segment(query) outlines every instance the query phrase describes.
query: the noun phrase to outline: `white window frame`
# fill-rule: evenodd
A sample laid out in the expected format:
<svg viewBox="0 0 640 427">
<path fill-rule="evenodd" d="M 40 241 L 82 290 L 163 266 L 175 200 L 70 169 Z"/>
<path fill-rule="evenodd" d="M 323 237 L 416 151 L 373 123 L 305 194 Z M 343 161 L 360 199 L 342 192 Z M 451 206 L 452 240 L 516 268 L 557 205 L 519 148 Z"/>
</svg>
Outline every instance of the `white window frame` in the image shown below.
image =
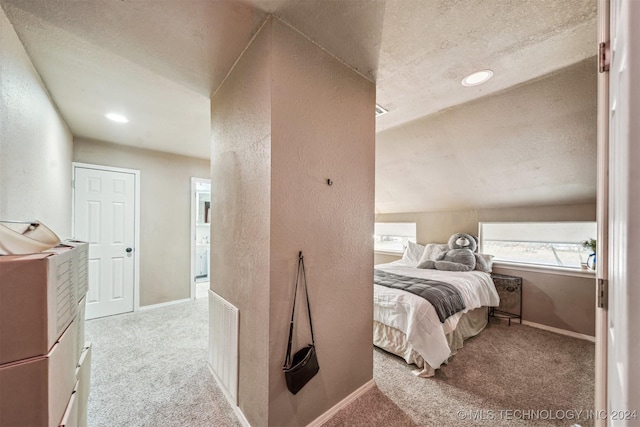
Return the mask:
<svg viewBox="0 0 640 427">
<path fill-rule="evenodd" d="M 415 222 L 375 222 L 374 239 L 374 251 L 377 253 L 384 253 L 396 255 L 402 255 L 406 247 L 408 241 L 416 242 L 416 238 L 417 230 Z M 376 244 L 380 236 L 382 236 L 399 239 L 403 240 L 401 249 L 400 247 L 396 248 L 382 247 Z"/>
<path fill-rule="evenodd" d="M 485 226 L 494 228 L 491 232 L 491 240 L 497 241 L 495 228 L 502 224 L 507 225 L 501 232 L 505 241 L 559 244 L 578 244 L 587 239 L 596 237 L 597 226 L 595 221 L 564 221 L 542 222 L 479 222 L 479 251 L 483 253 L 487 252 L 492 255 L 486 248 L 484 242 L 489 231 Z M 570 272 L 588 275 L 594 275 L 593 271 L 583 269 L 579 266 L 555 265 L 544 262 L 502 259 L 498 255 L 494 260 L 494 265 L 508 267 L 516 267 L 523 270 L 544 270 L 554 272 Z M 552 230 L 558 227 L 573 229 L 561 237 Z M 524 225 L 530 225 L 532 230 L 513 231 L 508 228 L 522 227 Z M 531 234 L 535 229 L 535 237 L 527 238 L 527 234 Z M 509 233 L 514 233 L 510 237 Z"/>
</svg>

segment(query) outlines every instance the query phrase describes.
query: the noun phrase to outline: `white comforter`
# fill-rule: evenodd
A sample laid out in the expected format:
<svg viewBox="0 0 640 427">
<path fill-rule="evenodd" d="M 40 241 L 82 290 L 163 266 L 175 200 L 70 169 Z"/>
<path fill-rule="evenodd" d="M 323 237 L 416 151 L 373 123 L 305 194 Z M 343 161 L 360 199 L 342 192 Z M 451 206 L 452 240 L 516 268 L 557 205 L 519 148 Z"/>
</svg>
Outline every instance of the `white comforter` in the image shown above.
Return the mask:
<svg viewBox="0 0 640 427">
<path fill-rule="evenodd" d="M 425 269 L 419 269 L 402 261 L 397 261 L 392 263 L 376 265 L 376 269 L 399 275 L 429 279 L 445 282 L 451 284 L 459 290 L 465 303 L 466 309 L 448 318 L 445 322 L 441 323 L 433 306 L 425 299 L 408 292 L 382 286 L 374 285 L 374 320 L 402 331 L 406 336 L 409 343 L 425 360 L 432 367 L 436 369 L 447 360 L 451 352 L 445 335 L 455 329 L 460 318 L 465 313 L 482 306 L 498 306 L 499 298 L 492 280 L 488 273 L 478 271 L 468 272 L 454 272 Z"/>
</svg>

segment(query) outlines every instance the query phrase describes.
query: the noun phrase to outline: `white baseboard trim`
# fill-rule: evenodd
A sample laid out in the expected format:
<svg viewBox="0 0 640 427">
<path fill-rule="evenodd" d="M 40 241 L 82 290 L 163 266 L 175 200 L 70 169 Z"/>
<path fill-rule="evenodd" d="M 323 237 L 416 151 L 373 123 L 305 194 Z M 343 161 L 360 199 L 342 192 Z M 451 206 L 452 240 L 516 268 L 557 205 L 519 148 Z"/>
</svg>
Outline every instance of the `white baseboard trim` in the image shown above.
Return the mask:
<svg viewBox="0 0 640 427">
<path fill-rule="evenodd" d="M 537 328 L 564 335 L 593 342 L 595 343 L 595 337 L 566 330 L 545 325 L 532 322 L 523 319 L 522 324 Z"/>
<path fill-rule="evenodd" d="M 241 409 L 236 405 L 236 403 L 222 385 L 221 381 L 220 381 L 209 363 L 206 364 L 212 376 L 216 382 L 219 389 L 220 389 L 232 408 L 238 420 L 243 427 L 251 427 L 250 423 L 249 423 Z"/>
<path fill-rule="evenodd" d="M 162 303 L 144 306 L 139 307 L 139 310 L 147 310 L 152 309 L 159 308 L 172 305 L 191 301 L 191 298 L 187 298 L 185 299 L 175 300 Z"/>
<path fill-rule="evenodd" d="M 371 389 L 376 386 L 374 379 L 372 379 L 366 383 L 339 402 L 319 417 L 307 425 L 307 427 L 319 427 L 325 423 L 336 414 L 336 413 L 350 404 L 362 395 Z"/>
<path fill-rule="evenodd" d="M 319 417 L 306 426 L 308 427 L 320 427 L 336 414 L 338 412 L 350 404 L 362 395 L 371 389 L 376 386 L 374 379 L 372 379 L 353 392 L 343 400 L 339 402 Z M 251 427 L 251 426 L 241 409 L 233 402 L 230 395 L 225 390 L 217 376 L 210 365 L 207 363 L 208 368 L 219 388 L 231 406 L 236 416 L 243 427 Z"/>
</svg>

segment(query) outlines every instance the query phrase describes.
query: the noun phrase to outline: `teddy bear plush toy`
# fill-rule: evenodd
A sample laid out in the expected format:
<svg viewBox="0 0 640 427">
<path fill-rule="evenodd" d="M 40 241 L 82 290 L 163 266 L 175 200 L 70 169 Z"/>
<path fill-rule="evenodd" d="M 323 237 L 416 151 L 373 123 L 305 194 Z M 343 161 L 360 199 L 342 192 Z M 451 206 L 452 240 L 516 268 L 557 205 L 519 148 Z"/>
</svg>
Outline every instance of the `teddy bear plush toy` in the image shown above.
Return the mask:
<svg viewBox="0 0 640 427">
<path fill-rule="evenodd" d="M 476 240 L 470 235 L 466 233 L 456 233 L 451 236 L 448 242 L 449 250 L 442 253 L 434 260 L 426 260 L 419 264 L 418 268 L 443 270 L 448 271 L 472 271 L 476 269 L 482 270 L 486 270 L 486 262 L 480 255 L 475 253 L 477 245 Z M 478 262 L 485 265 L 477 265 Z"/>
</svg>

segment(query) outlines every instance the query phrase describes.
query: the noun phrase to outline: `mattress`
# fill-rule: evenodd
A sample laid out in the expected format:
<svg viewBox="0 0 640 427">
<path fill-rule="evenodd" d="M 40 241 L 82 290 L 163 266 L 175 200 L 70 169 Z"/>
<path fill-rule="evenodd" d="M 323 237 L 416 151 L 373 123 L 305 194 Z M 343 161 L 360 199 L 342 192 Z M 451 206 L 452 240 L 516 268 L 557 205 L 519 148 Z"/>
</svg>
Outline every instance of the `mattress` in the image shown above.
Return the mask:
<svg viewBox="0 0 640 427">
<path fill-rule="evenodd" d="M 425 377 L 431 377 L 435 375 L 436 368 L 430 366 L 418 352 L 414 350 L 408 341 L 404 333 L 396 329 L 374 321 L 374 345 L 386 351 L 394 354 L 404 359 L 406 363 L 418 366 L 413 372 L 416 376 Z M 446 335 L 447 342 L 450 349 L 450 356 L 442 363 L 445 364 L 463 347 L 463 341 L 478 334 L 486 327 L 488 320 L 488 307 L 481 307 L 468 312 L 462 315 L 459 320 L 456 329 Z"/>
<path fill-rule="evenodd" d="M 489 274 L 481 271 L 459 272 L 419 269 L 402 261 L 397 261 L 392 263 L 377 265 L 376 269 L 403 276 L 422 278 L 445 282 L 454 286 L 461 294 L 465 304 L 465 309 L 440 322 L 434 307 L 426 300 L 418 296 L 401 290 L 374 285 L 374 322 L 378 323 L 378 330 L 374 336 L 374 345 L 384 348 L 384 342 L 395 338 L 383 335 L 385 331 L 400 331 L 406 341 L 406 347 L 411 349 L 433 369 L 439 368 L 457 350 L 451 348 L 448 337 L 456 330 L 461 319 L 465 314 L 482 307 L 499 305 L 499 297 Z M 406 359 L 406 350 L 397 351 L 386 349 Z M 380 328 L 381 324 L 389 328 Z"/>
</svg>

